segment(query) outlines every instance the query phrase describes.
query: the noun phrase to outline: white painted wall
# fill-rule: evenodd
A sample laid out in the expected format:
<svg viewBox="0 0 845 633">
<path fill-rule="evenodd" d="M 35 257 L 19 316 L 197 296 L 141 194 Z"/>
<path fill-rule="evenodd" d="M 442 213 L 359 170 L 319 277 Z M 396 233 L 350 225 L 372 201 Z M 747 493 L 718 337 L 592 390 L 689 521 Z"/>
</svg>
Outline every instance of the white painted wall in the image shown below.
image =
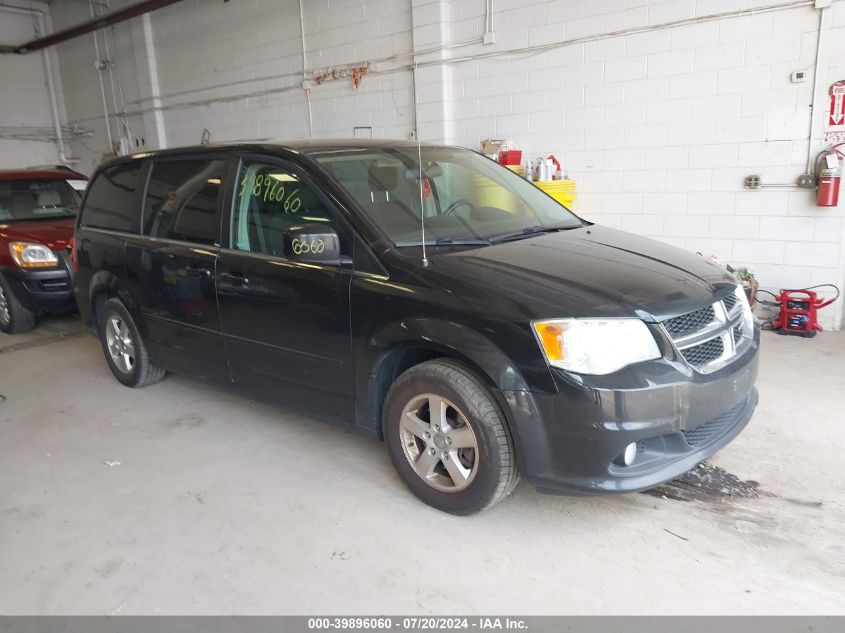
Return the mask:
<svg viewBox="0 0 845 633">
<path fill-rule="evenodd" d="M 580 43 L 534 55 L 477 60 L 454 67 L 452 114 L 456 143 L 473 145 L 492 130 L 499 136 L 513 136 L 534 156 L 551 152 L 561 156 L 580 193 L 575 209 L 591 220 L 648 236 L 752 269 L 765 287 L 805 287 L 812 284 L 843 281 L 843 204 L 835 209 L 815 207 L 814 192 L 785 187 L 746 192 L 742 182 L 748 174 L 761 174 L 765 183 L 793 183 L 806 166 L 818 21 L 817 12 L 806 6 Z M 598 0 L 554 2 L 498 0 L 495 21 L 497 47 L 532 46 L 767 4 L 763 1 L 696 1 Z M 836 2 L 825 17 L 820 93 L 833 81 L 845 78 L 845 2 Z M 456 39 L 482 33 L 478 17 L 452 21 L 452 35 Z M 824 324 L 841 326 L 841 304 L 820 313 Z M 821 149 L 821 116 L 815 117 L 813 155 Z M 795 70 L 810 70 L 808 82 L 793 85 L 789 74 Z M 819 110 L 826 111 L 826 100 L 820 99 Z"/>
<path fill-rule="evenodd" d="M 592 220 L 649 236 L 753 269 L 765 288 L 802 287 L 816 283 L 845 281 L 843 204 L 833 209 L 815 207 L 813 193 L 784 186 L 746 192 L 743 177 L 759 173 L 770 184 L 793 183 L 806 166 L 818 17 L 811 5 L 710 20 L 706 16 L 789 1 L 761 0 L 494 0 L 495 45 L 478 43 L 485 30 L 486 0 L 303 0 L 307 69 L 311 71 L 370 61 L 371 71 L 356 92 L 345 78 L 311 88 L 311 130 L 303 82 L 298 0 L 186 1 L 114 28 L 113 58 L 121 78 L 134 146 L 147 148 L 198 143 L 205 128 L 214 142 L 241 139 L 352 136 L 355 126 L 372 127 L 373 137 L 406 138 L 414 128 L 414 82 L 408 52 L 418 50 L 417 92 L 420 137 L 476 147 L 482 138 L 510 136 L 531 156 L 555 153 L 578 184 L 577 212 Z M 91 35 L 59 46 L 69 119 L 94 130 L 97 136 L 73 147 L 89 170 L 107 149 Z M 826 11 L 818 95 L 834 80 L 845 78 L 845 0 L 838 0 Z M 85 3 L 53 2 L 53 18 L 58 28 L 87 18 Z M 812 155 L 821 148 L 823 97 L 812 127 Z M 822 312 L 823 324 L 842 326 L 841 303 Z M 808 70 L 808 82 L 793 85 L 788 78 L 793 70 Z M 656 25 L 649 32 L 603 37 L 613 32 Z M 659 25 L 701 17 L 699 23 L 664 28 Z"/>
<path fill-rule="evenodd" d="M 134 150 L 200 143 L 204 129 L 210 130 L 212 143 L 244 139 L 303 138 L 311 133 L 302 75 L 302 53 L 298 0 L 260 0 L 226 3 L 208 0 L 187 1 L 108 29 L 115 72 L 120 78 Z M 323 2 L 305 1 L 306 58 L 311 71 L 389 57 L 398 52 L 411 52 L 410 6 L 407 1 Z M 391 61 L 381 61 L 356 91 L 348 78 L 325 83 L 311 90 L 313 134 L 318 137 L 351 137 L 354 127 L 371 127 L 374 137 L 407 137 L 413 126 L 412 73 L 376 73 L 392 68 Z M 83 146 L 75 146 L 89 172 L 108 150 L 101 95 L 94 60 L 93 36 L 88 35 L 59 46 L 63 77 L 68 85 L 67 106 L 72 120 L 93 130 L 97 135 Z M 90 18 L 86 3 L 54 3 L 53 17 L 58 29 Z M 124 110 L 120 99 L 115 110 L 109 86 L 106 82 L 108 112 Z M 113 9 L 130 3 L 124 0 L 110 3 Z M 112 136 L 119 137 L 118 126 L 112 120 Z"/>
<path fill-rule="evenodd" d="M 41 52 L 25 56 L 8 54 L 0 55 L 0 169 L 18 168 L 41 164 L 55 164 L 60 161 L 56 146 L 53 120 L 47 86 L 44 56 Z M 50 27 L 49 6 L 43 2 L 14 2 L 7 0 L 0 7 L 0 45 L 18 45 L 36 37 L 37 24 L 32 15 L 9 9 L 14 8 L 33 9 L 42 13 L 46 32 Z M 53 67 L 57 68 L 55 61 L 55 52 L 51 51 Z"/>
</svg>

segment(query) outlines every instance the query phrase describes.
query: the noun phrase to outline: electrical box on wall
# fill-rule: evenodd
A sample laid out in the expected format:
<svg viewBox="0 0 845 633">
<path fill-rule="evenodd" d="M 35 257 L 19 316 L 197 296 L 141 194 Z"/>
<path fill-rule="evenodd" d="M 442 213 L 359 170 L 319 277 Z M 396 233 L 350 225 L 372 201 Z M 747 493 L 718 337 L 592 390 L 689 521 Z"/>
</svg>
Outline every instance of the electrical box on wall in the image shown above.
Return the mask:
<svg viewBox="0 0 845 633">
<path fill-rule="evenodd" d="M 750 190 L 761 189 L 762 187 L 761 177 L 758 175 L 751 175 L 746 177 L 745 182 L 745 188 Z"/>
<path fill-rule="evenodd" d="M 808 189 L 816 189 L 816 177 L 812 174 L 807 173 L 799 176 L 797 184 L 799 188 Z"/>
</svg>

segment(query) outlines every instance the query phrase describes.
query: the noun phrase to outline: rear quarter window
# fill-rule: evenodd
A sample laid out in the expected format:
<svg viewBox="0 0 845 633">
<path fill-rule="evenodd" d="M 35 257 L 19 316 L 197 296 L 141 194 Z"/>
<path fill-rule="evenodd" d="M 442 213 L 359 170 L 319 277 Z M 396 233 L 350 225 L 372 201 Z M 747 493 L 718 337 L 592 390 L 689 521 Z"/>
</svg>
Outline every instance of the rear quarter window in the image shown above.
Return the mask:
<svg viewBox="0 0 845 633">
<path fill-rule="evenodd" d="M 140 222 L 140 214 L 136 199 L 136 193 L 139 183 L 142 162 L 138 161 L 114 166 L 105 169 L 97 175 L 89 186 L 89 191 L 82 210 L 81 225 L 87 227 L 137 233 Z"/>
</svg>

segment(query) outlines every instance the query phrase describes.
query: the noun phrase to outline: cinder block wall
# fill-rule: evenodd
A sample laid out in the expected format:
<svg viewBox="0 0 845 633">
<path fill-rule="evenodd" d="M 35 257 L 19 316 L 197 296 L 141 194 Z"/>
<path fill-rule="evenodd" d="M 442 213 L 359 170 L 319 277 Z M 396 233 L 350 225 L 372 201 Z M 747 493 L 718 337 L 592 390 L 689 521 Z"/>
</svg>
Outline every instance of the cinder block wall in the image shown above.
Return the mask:
<svg viewBox="0 0 845 633">
<path fill-rule="evenodd" d="M 814 193 L 792 187 L 770 187 L 748 192 L 742 184 L 746 175 L 760 174 L 766 184 L 793 184 L 806 167 L 810 134 L 813 79 L 819 19 L 813 7 L 803 6 L 737 17 L 728 17 L 554 48 L 540 54 L 483 59 L 453 67 L 453 140 L 470 146 L 492 128 L 498 136 L 512 136 L 534 155 L 551 152 L 563 157 L 567 171 L 577 180 L 580 197 L 575 208 L 591 220 L 645 235 L 737 265 L 750 267 L 766 287 L 799 287 L 830 282 L 840 284 L 843 277 L 843 210 L 816 207 Z M 499 0 L 494 21 L 498 47 L 533 46 L 771 4 L 765 0 L 648 2 L 644 0 L 538 2 Z M 817 112 L 813 124 L 812 157 L 820 150 L 828 84 L 845 77 L 845 2 L 835 2 L 824 18 Z M 454 37 L 468 37 L 473 31 L 472 19 L 452 23 Z M 826 325 L 841 324 L 841 306 L 821 312 Z M 791 83 L 792 71 L 807 71 L 805 83 Z"/>
<path fill-rule="evenodd" d="M 28 56 L 21 56 L 9 54 L 0 55 L 0 169 L 11 169 L 40 164 L 55 164 L 60 161 L 55 138 L 54 123 L 47 85 L 44 53 L 39 52 Z M 39 17 L 48 33 L 50 28 L 50 13 L 48 4 L 39 0 L 5 0 L 0 7 L 0 45 L 17 45 L 35 38 L 40 27 Z M 63 121 L 64 117 L 61 86 L 55 51 L 47 51 L 52 63 L 56 90 L 57 108 Z"/>
<path fill-rule="evenodd" d="M 406 138 L 417 128 L 422 139 L 450 142 L 477 148 L 480 138 L 513 137 L 530 157 L 555 153 L 578 184 L 577 211 L 591 220 L 639 233 L 753 269 L 764 287 L 801 287 L 822 282 L 844 283 L 842 208 L 815 207 L 813 193 L 788 186 L 746 191 L 744 177 L 756 173 L 771 185 L 791 185 L 806 168 L 808 149 L 813 157 L 822 147 L 827 87 L 845 76 L 845 1 L 837 0 L 825 12 L 816 117 L 810 115 L 819 19 L 811 5 L 773 0 L 493 0 L 494 45 L 479 42 L 488 25 L 486 0 L 304 0 L 305 53 L 308 72 L 370 62 L 370 72 L 355 91 L 347 77 L 311 87 L 310 108 L 302 84 L 302 48 L 298 2 L 287 0 L 188 0 L 114 28 L 112 55 L 124 95 L 133 150 L 198 143 L 205 128 L 213 140 L 351 136 L 354 132 L 387 138 Z M 91 36 L 59 46 L 69 121 L 89 128 L 95 136 L 73 147 L 88 172 L 107 148 Z M 57 28 L 85 19 L 89 7 L 79 2 L 52 3 L 53 19 Z M 823 325 L 842 327 L 841 304 L 822 312 Z M 740 16 L 710 16 L 778 4 L 787 6 Z M 791 83 L 792 71 L 807 71 L 805 83 Z M 411 50 L 418 51 L 416 78 L 409 68 Z M 414 84 L 420 122 L 414 121 Z M 697 20 L 685 25 L 660 26 L 682 20 Z M 654 30 L 633 33 L 623 31 L 649 26 Z"/>
</svg>

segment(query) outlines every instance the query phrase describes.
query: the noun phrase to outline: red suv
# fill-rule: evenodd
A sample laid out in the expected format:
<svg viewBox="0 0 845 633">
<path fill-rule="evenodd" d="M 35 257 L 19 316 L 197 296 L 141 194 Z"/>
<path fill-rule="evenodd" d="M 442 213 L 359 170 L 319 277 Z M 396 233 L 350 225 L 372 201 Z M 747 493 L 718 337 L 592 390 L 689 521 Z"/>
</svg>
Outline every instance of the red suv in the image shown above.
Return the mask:
<svg viewBox="0 0 845 633">
<path fill-rule="evenodd" d="M 38 314 L 48 311 L 60 311 L 73 308 L 72 280 L 73 268 L 70 262 L 70 251 L 76 215 L 87 181 L 86 176 L 62 167 L 0 171 L 0 330 L 7 333 L 18 333 L 33 329 Z"/>
</svg>

